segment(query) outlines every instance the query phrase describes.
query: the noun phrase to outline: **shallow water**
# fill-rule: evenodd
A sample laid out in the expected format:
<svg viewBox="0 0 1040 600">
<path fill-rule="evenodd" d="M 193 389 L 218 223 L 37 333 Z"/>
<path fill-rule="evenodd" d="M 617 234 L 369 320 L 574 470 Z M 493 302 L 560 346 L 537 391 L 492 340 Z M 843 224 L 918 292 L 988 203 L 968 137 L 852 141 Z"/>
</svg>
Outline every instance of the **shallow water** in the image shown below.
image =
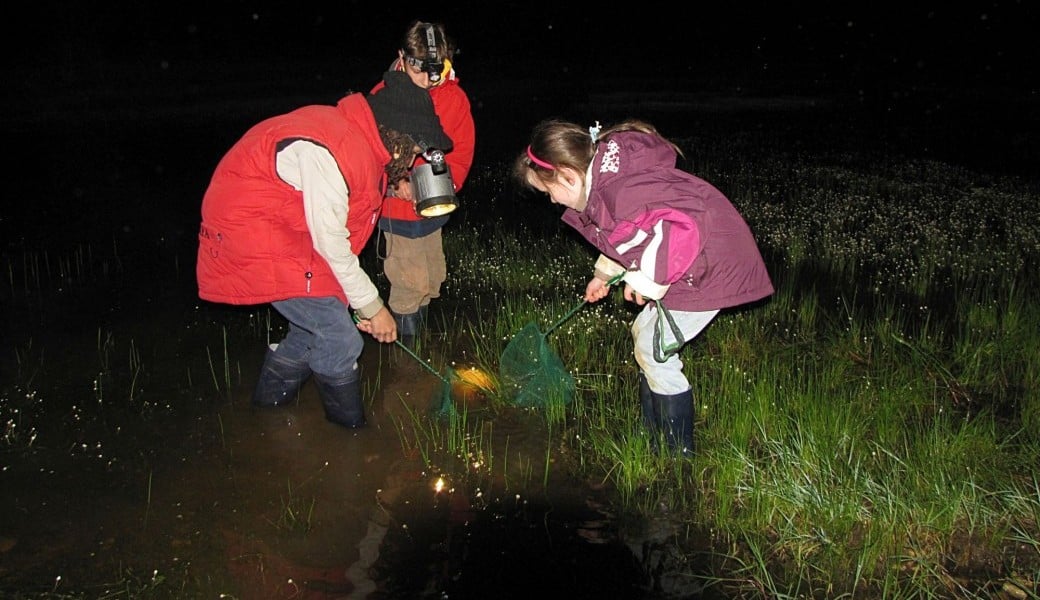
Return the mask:
<svg viewBox="0 0 1040 600">
<path fill-rule="evenodd" d="M 2 472 L 0 591 L 79 593 L 157 577 L 169 582 L 159 598 L 174 584 L 208 597 L 266 598 L 405 597 L 516 597 L 553 591 L 577 598 L 595 593 L 637 597 L 644 575 L 618 536 L 602 491 L 544 465 L 547 440 L 540 416 L 519 411 L 491 415 L 480 392 L 454 380 L 447 358 L 431 358 L 428 367 L 394 347 L 368 342 L 361 365 L 368 423 L 353 431 L 326 422 L 315 388 L 309 383 L 290 406 L 257 410 L 248 399 L 268 340 L 285 329 L 269 311 L 197 306 L 191 311 L 171 298 L 155 299 L 145 316 L 135 310 L 118 319 L 89 300 L 101 287 L 50 294 L 46 303 L 18 293 L 27 310 L 45 317 L 11 329 L 19 360 L 5 363 L 5 383 L 12 378 L 2 407 L 8 426 Z M 491 458 L 459 450 L 437 466 L 409 433 L 413 423 L 442 423 L 446 407 L 466 415 L 477 431 L 493 427 L 499 468 L 493 473 Z M 106 298 L 130 301 L 126 294 L 109 289 Z"/>
</svg>

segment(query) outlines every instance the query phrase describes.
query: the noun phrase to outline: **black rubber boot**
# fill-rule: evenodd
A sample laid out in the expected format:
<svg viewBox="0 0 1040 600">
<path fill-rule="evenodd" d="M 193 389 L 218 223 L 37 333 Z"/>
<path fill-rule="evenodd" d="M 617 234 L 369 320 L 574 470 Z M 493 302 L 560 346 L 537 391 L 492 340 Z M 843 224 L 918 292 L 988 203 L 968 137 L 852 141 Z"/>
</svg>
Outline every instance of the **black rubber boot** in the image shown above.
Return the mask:
<svg viewBox="0 0 1040 600">
<path fill-rule="evenodd" d="M 356 369 L 352 375 L 342 379 L 334 379 L 315 373 L 314 377 L 325 412 L 327 420 L 349 428 L 360 428 L 366 424 L 362 399 L 360 381 Z"/>
<path fill-rule="evenodd" d="M 417 333 L 422 331 L 427 328 L 428 322 L 429 305 L 423 305 L 418 309 L 419 317 Z"/>
<path fill-rule="evenodd" d="M 658 426 L 664 432 L 666 441 L 671 450 L 684 456 L 692 456 L 694 451 L 693 430 L 693 398 L 692 389 L 681 393 L 672 395 L 664 395 L 651 392 L 654 406 L 658 420 Z"/>
<path fill-rule="evenodd" d="M 423 322 L 423 314 L 420 310 L 418 312 L 401 315 L 394 313 L 394 318 L 396 323 L 398 338 L 402 344 L 411 350 L 414 350 L 416 346 L 416 341 L 422 329 Z"/>
<path fill-rule="evenodd" d="M 252 399 L 252 405 L 260 407 L 267 407 L 283 405 L 294 400 L 303 384 L 312 372 L 307 363 L 294 361 L 281 356 L 273 349 L 268 349 Z"/>
<path fill-rule="evenodd" d="M 651 439 L 652 447 L 656 450 L 657 446 L 658 428 L 658 418 L 656 413 L 652 395 L 648 384 L 644 374 L 640 371 L 639 376 L 639 393 L 641 410 L 643 423 Z"/>
</svg>

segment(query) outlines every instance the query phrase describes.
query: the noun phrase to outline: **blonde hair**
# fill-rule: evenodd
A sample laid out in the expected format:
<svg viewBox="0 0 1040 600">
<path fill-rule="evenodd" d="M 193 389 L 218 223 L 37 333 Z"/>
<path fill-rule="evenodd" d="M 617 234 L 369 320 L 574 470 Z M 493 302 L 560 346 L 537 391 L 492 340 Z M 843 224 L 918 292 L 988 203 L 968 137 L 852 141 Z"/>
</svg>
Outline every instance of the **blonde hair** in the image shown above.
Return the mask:
<svg viewBox="0 0 1040 600">
<path fill-rule="evenodd" d="M 529 146 L 516 159 L 513 166 L 513 175 L 524 186 L 531 187 L 528 176 L 533 175 L 546 182 L 554 180 L 558 168 L 563 167 L 569 168 L 584 174 L 595 155 L 598 143 L 609 139 L 612 134 L 628 131 L 635 131 L 658 137 L 670 145 L 679 156 L 684 156 L 678 146 L 660 134 L 652 124 L 638 119 L 629 119 L 602 130 L 594 141 L 588 129 L 574 123 L 557 119 L 547 119 L 534 126 Z"/>
</svg>

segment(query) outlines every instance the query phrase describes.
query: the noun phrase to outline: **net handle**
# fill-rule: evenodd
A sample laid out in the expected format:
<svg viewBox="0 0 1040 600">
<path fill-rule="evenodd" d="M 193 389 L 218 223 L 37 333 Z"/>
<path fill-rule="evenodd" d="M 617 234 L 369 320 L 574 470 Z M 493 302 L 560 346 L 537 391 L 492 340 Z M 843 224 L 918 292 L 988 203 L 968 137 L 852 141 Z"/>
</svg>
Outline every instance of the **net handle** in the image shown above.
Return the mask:
<svg viewBox="0 0 1040 600">
<path fill-rule="evenodd" d="M 397 345 L 445 384 L 450 386 L 451 382 L 443 376 L 430 365 L 415 353 L 398 339 L 393 342 Z M 356 324 L 360 322 L 360 318 L 356 313 L 352 313 L 352 318 Z"/>
<path fill-rule="evenodd" d="M 548 335 L 551 331 L 556 329 L 571 317 L 588 302 L 584 299 L 576 305 L 558 321 L 551 326 L 543 333 L 543 337 Z M 626 273 L 624 271 L 609 279 L 606 283 L 607 286 L 613 285 L 620 281 Z"/>
</svg>

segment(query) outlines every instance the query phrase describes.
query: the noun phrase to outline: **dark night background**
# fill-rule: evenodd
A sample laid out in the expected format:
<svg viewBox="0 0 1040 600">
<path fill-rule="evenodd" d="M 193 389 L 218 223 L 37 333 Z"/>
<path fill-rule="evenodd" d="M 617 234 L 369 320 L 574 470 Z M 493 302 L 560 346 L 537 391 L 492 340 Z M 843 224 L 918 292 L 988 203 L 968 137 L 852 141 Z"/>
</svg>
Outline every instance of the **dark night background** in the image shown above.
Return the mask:
<svg viewBox="0 0 1040 600">
<path fill-rule="evenodd" d="M 833 119 L 860 120 L 867 137 L 899 139 L 908 154 L 1033 177 L 1036 171 L 1040 92 L 1035 34 L 1040 8 L 1023 0 L 995 0 L 971 3 L 860 2 L 824 7 L 816 3 L 717 2 L 676 5 L 643 1 L 613 8 L 604 3 L 507 2 L 398 4 L 345 1 L 332 3 L 218 2 L 64 2 L 51 0 L 23 5 L 7 21 L 3 39 L 5 71 L 0 120 L 11 164 L 0 234 L 9 249 L 62 249 L 82 236 L 55 231 L 56 220 L 83 232 L 153 229 L 191 241 L 204 188 L 220 156 L 252 123 L 310 103 L 333 103 L 349 91 L 367 91 L 395 56 L 401 34 L 412 18 L 443 21 L 458 43 L 457 72 L 472 102 L 477 131 L 475 172 L 498 168 L 525 144 L 532 125 L 546 116 L 611 122 L 629 116 L 648 118 L 667 136 L 686 135 L 698 123 L 688 103 L 696 102 L 700 118 L 780 99 L 810 109 L 830 107 L 810 119 L 814 130 L 794 129 L 790 138 L 828 135 Z M 782 122 L 784 115 L 758 115 L 759 123 Z M 660 122 L 651 107 L 668 104 L 668 114 Z M 846 135 L 834 143 L 858 145 L 861 140 Z"/>
<path fill-rule="evenodd" d="M 125 119 L 174 116 L 180 111 L 234 109 L 257 117 L 304 102 L 334 100 L 353 87 L 365 89 L 394 55 L 401 32 L 412 17 L 444 21 L 459 43 L 458 69 L 479 110 L 483 87 L 533 80 L 567 86 L 581 80 L 598 88 L 621 88 L 637 80 L 706 92 L 846 94 L 881 107 L 922 95 L 936 102 L 983 93 L 1037 101 L 1037 5 L 1020 0 L 963 3 L 871 2 L 823 3 L 726 2 L 674 4 L 640 2 L 610 8 L 606 3 L 508 2 L 396 4 L 367 2 L 303 3 L 245 1 L 157 3 L 41 2 L 20 6 L 23 16 L 8 20 L 5 57 L 8 103 L 3 122 L 29 130 L 45 121 L 102 118 Z M 552 113 L 556 107 L 546 104 L 541 112 Z"/>
<path fill-rule="evenodd" d="M 702 115 L 768 99 L 793 98 L 800 107 L 832 106 L 815 120 L 818 131 L 795 131 L 802 137 L 827 133 L 832 117 L 861 119 L 869 136 L 905 137 L 909 153 L 1035 177 L 1040 98 L 1035 34 L 1039 11 L 1034 2 L 1003 0 L 973 3 L 837 3 L 822 9 L 818 3 L 717 2 L 676 5 L 643 1 L 613 8 L 604 3 L 509 2 L 396 4 L 349 1 L 329 3 L 282 3 L 253 1 L 84 3 L 47 0 L 23 5 L 6 20 L 4 89 L 0 120 L 12 166 L 0 233 L 9 249 L 60 249 L 79 238 L 53 230 L 55 219 L 87 232 L 152 228 L 191 239 L 202 194 L 218 159 L 249 126 L 266 117 L 312 103 L 333 103 L 350 90 L 367 91 L 395 56 L 401 34 L 412 18 L 443 21 L 458 43 L 457 72 L 472 102 L 477 128 L 475 173 L 508 159 L 524 145 L 533 123 L 553 115 L 578 120 L 648 117 L 666 136 L 685 135 L 690 113 L 682 102 L 697 101 Z M 671 103 L 667 123 L 650 113 L 651 103 Z M 895 128 L 917 129 L 918 134 L 893 133 Z"/>
</svg>

